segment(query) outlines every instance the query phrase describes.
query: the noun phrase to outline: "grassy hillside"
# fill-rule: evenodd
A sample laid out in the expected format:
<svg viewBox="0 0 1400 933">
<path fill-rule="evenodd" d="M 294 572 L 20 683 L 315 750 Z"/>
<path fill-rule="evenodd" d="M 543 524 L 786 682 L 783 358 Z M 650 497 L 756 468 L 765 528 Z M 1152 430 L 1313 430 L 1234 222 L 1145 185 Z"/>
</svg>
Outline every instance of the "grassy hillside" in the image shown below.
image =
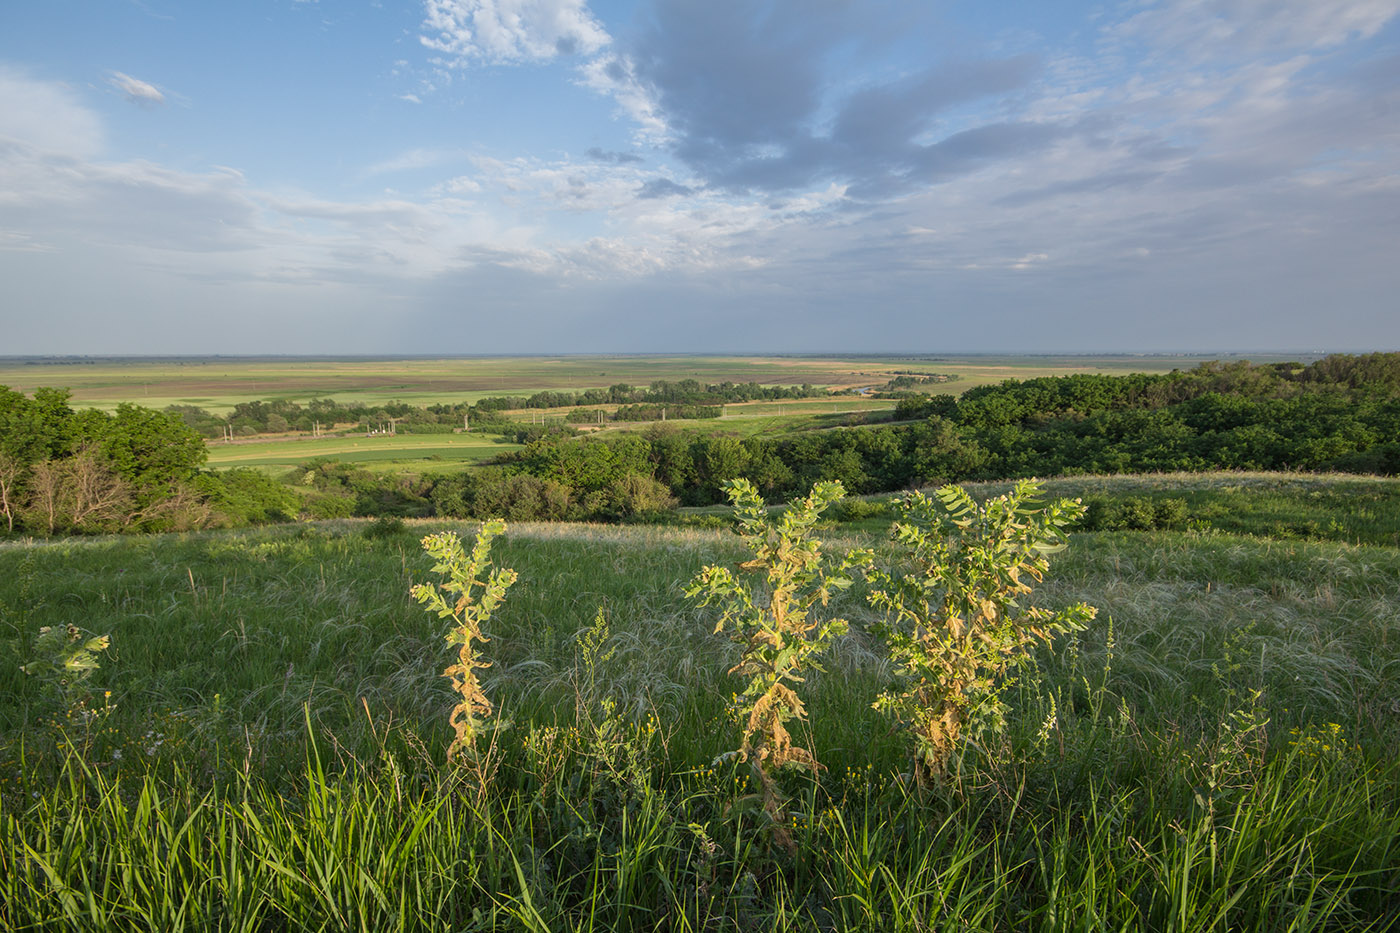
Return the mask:
<svg viewBox="0 0 1400 933">
<path fill-rule="evenodd" d="M 491 625 L 485 686 L 507 720 L 484 784 L 442 764 L 451 696 L 440 674 L 449 657 L 441 623 L 408 600 L 408 587 L 429 577 L 417 538 L 445 523 L 327 523 L 235 533 L 0 543 L 0 926 L 103 929 L 185 923 L 212 928 L 519 929 L 1389 929 L 1400 915 L 1400 726 L 1400 548 L 1275 536 L 1276 512 L 1311 503 L 1296 520 L 1346 527 L 1364 510 L 1391 530 L 1400 525 L 1394 482 L 1216 474 L 1212 476 L 1062 480 L 1051 491 L 1117 498 L 1184 496 L 1193 514 L 1224 510 L 1192 529 L 1077 533 L 1034 596 L 1037 606 L 1086 601 L 1100 609 L 1090 629 L 1042 654 L 1011 691 L 1012 725 L 1004 740 L 964 756 L 958 779 L 925 793 L 900 781 L 908 762 L 900 737 L 869 704 L 889 675 L 859 588 L 836 601 L 854 627 L 802 691 L 812 722 L 799 736 L 827 770 L 789 778 L 794 856 L 777 847 L 745 793 L 745 768 L 715 759 L 738 742 L 728 711 L 736 649 L 680 591 L 702 564 L 741 558 L 734 536 L 718 529 L 513 525 L 494 556 L 522 577 Z M 94 705 L 110 690 L 111 713 L 83 724 L 20 672 L 39 626 L 72 624 L 113 637 L 92 682 Z M 825 530 L 831 548 L 874 541 L 866 520 Z"/>
</svg>

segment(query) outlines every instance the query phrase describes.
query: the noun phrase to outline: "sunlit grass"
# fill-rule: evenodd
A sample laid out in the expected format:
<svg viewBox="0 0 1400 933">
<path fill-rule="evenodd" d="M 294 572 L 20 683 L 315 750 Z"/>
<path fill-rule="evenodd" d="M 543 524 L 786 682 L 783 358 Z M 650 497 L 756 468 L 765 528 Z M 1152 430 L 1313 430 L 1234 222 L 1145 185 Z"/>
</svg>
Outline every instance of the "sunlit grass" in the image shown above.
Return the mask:
<svg viewBox="0 0 1400 933">
<path fill-rule="evenodd" d="M 1184 502 L 1190 527 L 1279 539 L 1305 539 L 1400 546 L 1400 478 L 1338 474 L 1243 472 L 1214 472 L 1072 477 L 1048 480 L 1047 494 L 1074 497 L 1143 497 L 1153 500 L 1178 499 Z M 978 495 L 996 495 L 1006 490 L 1010 483 L 974 483 L 967 486 Z"/>
<path fill-rule="evenodd" d="M 369 437 L 360 435 L 314 439 L 273 439 L 233 443 L 209 442 L 208 467 L 227 468 L 247 466 L 289 468 L 315 458 L 330 458 L 380 469 L 415 467 L 422 469 L 438 466 L 475 463 L 507 451 L 520 449 L 519 445 L 505 441 L 496 435 L 472 434 L 418 435 L 404 434 Z"/>
<path fill-rule="evenodd" d="M 704 562 L 733 562 L 745 553 L 725 531 L 650 526 L 512 525 L 495 556 L 522 576 L 492 622 L 482 683 L 511 727 L 498 735 L 491 781 L 483 788 L 443 765 L 453 696 L 441 674 L 449 655 L 441 632 L 406 592 L 429 576 L 418 538 L 461 523 L 410 520 L 404 533 L 367 534 L 368 522 L 344 521 L 238 532 L 0 544 L 0 926 L 47 929 L 813 929 L 1387 929 L 1400 915 L 1400 726 L 1400 549 L 1196 531 L 1076 534 L 1035 594 L 1045 606 L 1087 601 L 1100 609 L 1089 630 L 1042 655 L 1011 691 L 1012 727 L 1002 746 L 971 750 L 955 783 L 923 795 L 906 785 L 907 751 L 870 702 L 889 674 L 858 591 L 833 606 L 854 623 L 804 689 L 812 730 L 795 738 L 829 767 L 818 779 L 790 779 L 796 858 L 774 849 L 737 769 L 711 763 L 738 740 L 727 710 L 736 650 L 679 591 Z M 46 701 L 18 669 L 39 626 L 72 623 L 113 637 L 91 686 L 112 692 L 112 713 L 83 723 Z M 610 655 L 588 676 L 577 639 L 604 609 Z M 840 525 L 821 533 L 835 550 L 869 539 Z M 1312 489 L 1341 497 L 1358 488 L 1338 480 Z"/>
</svg>

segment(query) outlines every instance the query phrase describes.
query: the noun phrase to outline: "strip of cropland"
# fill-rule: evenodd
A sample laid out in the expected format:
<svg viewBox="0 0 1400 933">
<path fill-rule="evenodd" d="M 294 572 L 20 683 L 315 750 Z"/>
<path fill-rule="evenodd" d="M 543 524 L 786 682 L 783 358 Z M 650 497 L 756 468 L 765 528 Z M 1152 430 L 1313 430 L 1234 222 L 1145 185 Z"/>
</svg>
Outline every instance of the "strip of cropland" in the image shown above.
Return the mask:
<svg viewBox="0 0 1400 933">
<path fill-rule="evenodd" d="M 371 469 L 432 469 L 440 472 L 462 467 L 520 447 L 495 435 L 461 434 L 408 435 L 404 434 L 371 436 L 360 434 L 314 438 L 285 438 L 240 440 L 233 443 L 210 441 L 208 465 L 213 468 L 254 467 L 270 470 L 286 469 L 315 458 L 329 458 L 358 464 Z"/>
</svg>

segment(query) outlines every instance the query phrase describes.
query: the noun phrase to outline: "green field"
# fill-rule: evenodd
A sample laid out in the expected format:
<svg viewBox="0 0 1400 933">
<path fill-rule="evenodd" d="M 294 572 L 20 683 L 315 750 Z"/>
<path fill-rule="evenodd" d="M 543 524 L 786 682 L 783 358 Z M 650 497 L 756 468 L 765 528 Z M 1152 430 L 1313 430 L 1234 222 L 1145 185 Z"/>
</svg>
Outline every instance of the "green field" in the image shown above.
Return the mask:
<svg viewBox="0 0 1400 933">
<path fill-rule="evenodd" d="M 1112 497 L 1183 496 L 1237 529 L 1076 533 L 1034 595 L 1036 606 L 1088 601 L 1100 610 L 1090 629 L 1042 653 L 1011 689 L 1009 732 L 967 752 L 948 784 L 922 793 L 900 779 L 908 760 L 898 731 L 869 705 L 889 674 L 860 585 L 833 602 L 854 626 L 800 689 L 811 723 L 794 734 L 827 768 L 787 778 L 792 855 L 779 846 L 746 791 L 745 767 L 715 758 L 736 746 L 736 725 L 727 712 L 737 649 L 680 590 L 703 564 L 741 559 L 734 537 L 720 530 L 555 524 L 512 526 L 494 556 L 521 576 L 490 625 L 483 684 L 507 721 L 483 773 L 443 764 L 452 698 L 441 675 L 449 656 L 442 623 L 408 599 L 408 586 L 431 577 L 417 537 L 451 523 L 328 522 L 231 533 L 0 542 L 0 927 L 37 929 L 692 930 L 1388 930 L 1400 915 L 1400 720 L 1400 547 L 1346 542 L 1360 508 L 1378 541 L 1400 529 L 1400 481 L 1210 473 L 1203 476 L 1060 480 L 1054 490 Z M 70 624 L 113 637 L 90 684 L 93 705 L 113 707 L 95 719 L 20 673 L 38 627 Z M 1312 503 L 1300 519 L 1331 540 L 1302 540 L 1273 513 L 1294 501 Z M 858 523 L 825 529 L 831 549 L 880 540 Z"/>
<path fill-rule="evenodd" d="M 521 447 L 492 434 L 446 434 L 418 435 L 400 434 L 391 436 L 269 437 L 229 442 L 208 440 L 208 466 L 218 469 L 246 466 L 283 471 L 317 457 L 335 458 L 371 469 L 448 472 Z M 833 402 L 801 400 L 789 402 L 731 404 L 724 406 L 724 416 L 718 419 L 674 420 L 665 423 L 674 430 L 702 433 L 721 433 L 739 436 L 774 436 L 842 424 L 851 413 L 889 411 L 894 402 L 854 397 Z M 564 410 L 523 410 L 505 413 L 523 424 L 541 421 L 559 422 Z M 606 424 L 599 433 L 642 430 L 650 423 Z M 583 424 L 585 431 L 598 430 Z"/>
<path fill-rule="evenodd" d="M 855 412 L 889 411 L 896 405 L 893 400 L 872 399 L 849 397 L 830 401 L 822 400 L 799 400 L 780 402 L 759 402 L 725 405 L 720 421 L 728 421 L 751 418 L 792 417 L 809 415 L 847 414 Z"/>
<path fill-rule="evenodd" d="M 1208 356 L 1137 356 L 1043 357 L 967 356 L 874 357 L 702 356 L 492 357 L 443 359 L 181 358 L 124 361 L 98 358 L 60 362 L 43 359 L 0 358 L 0 384 L 28 393 L 41 386 L 68 387 L 78 405 L 110 409 L 123 401 L 158 408 L 174 404 L 198 406 L 221 416 L 241 401 L 278 398 L 304 402 L 315 397 L 379 404 L 394 400 L 418 404 L 473 401 L 492 395 L 527 395 L 548 389 L 576 391 L 622 383 L 643 387 L 656 380 L 695 379 L 703 383 L 748 382 L 777 385 L 861 386 L 883 384 L 896 372 L 945 373 L 959 377 L 942 389 L 953 392 L 1006 379 L 1084 372 L 1164 372 L 1174 368 L 1191 368 Z"/>
<path fill-rule="evenodd" d="M 371 437 L 360 435 L 341 437 L 241 440 L 233 443 L 210 441 L 208 465 L 213 468 L 255 467 L 273 470 L 287 469 L 315 458 L 329 458 L 357 464 L 371 469 L 452 470 L 520 447 L 495 435 L 471 434 L 445 434 L 419 435 L 399 434 Z"/>
</svg>

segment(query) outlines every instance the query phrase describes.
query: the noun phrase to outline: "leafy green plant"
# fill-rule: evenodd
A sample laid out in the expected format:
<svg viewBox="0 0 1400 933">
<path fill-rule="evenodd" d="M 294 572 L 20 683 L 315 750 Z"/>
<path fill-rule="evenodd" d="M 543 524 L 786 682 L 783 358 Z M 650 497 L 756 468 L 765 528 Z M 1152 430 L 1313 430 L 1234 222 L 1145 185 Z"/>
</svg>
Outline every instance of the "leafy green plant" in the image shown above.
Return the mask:
<svg viewBox="0 0 1400 933">
<path fill-rule="evenodd" d="M 582 720 L 601 702 L 598 678 L 599 667 L 608 663 L 616 654 L 616 646 L 610 644 L 611 633 L 604 608 L 600 605 L 596 611 L 593 623 L 575 634 L 576 660 L 574 677 L 576 716 Z"/>
<path fill-rule="evenodd" d="M 88 681 L 99 666 L 98 656 L 110 646 L 110 636 L 89 634 L 69 623 L 62 626 L 42 626 L 34 641 L 30 655 L 33 660 L 21 666 L 22 672 L 39 680 L 45 700 L 57 712 L 52 724 L 63 737 L 54 736 L 63 743 L 71 742 L 86 755 L 91 745 L 94 727 L 114 711 L 110 691 L 103 691 L 102 698 L 96 698 L 88 688 Z"/>
<path fill-rule="evenodd" d="M 93 671 L 99 669 L 98 654 L 110 646 L 110 636 L 88 636 L 75 625 L 41 627 L 32 647 L 33 660 L 20 668 L 28 675 L 38 678 L 46 691 L 68 706 L 83 699 L 83 690 Z"/>
<path fill-rule="evenodd" d="M 492 568 L 489 564 L 491 541 L 507 529 L 504 520 L 490 519 L 481 526 L 471 551 L 467 552 L 455 532 L 443 532 L 422 538 L 423 549 L 437 561 L 431 570 L 446 577 L 446 581 L 436 585 L 428 583 L 415 585 L 410 592 L 415 599 L 441 618 L 452 618 L 455 624 L 447 636 L 448 643 L 459 646 L 457 662 L 444 670 L 460 700 L 449 716 L 456 735 L 448 751 L 449 761 L 462 753 L 473 759 L 477 736 L 500 725 L 489 721 L 495 709 L 481 688 L 476 672 L 491 665 L 478 657 L 475 643 L 489 641 L 483 630 L 484 625 L 503 600 L 507 589 L 517 580 L 517 572 L 508 568 Z"/>
<path fill-rule="evenodd" d="M 902 519 L 893 526 L 894 541 L 904 551 L 904 572 L 872 571 L 871 604 L 886 611 L 886 620 L 877 627 L 889 647 L 898 684 L 880 695 L 874 706 L 907 724 L 914 740 L 914 777 L 922 786 L 941 777 L 962 740 L 995 734 L 1004 728 L 1006 707 L 1002 700 L 1008 668 L 1027 659 L 1028 647 L 1037 642 L 1049 643 L 1057 634 L 1082 629 L 1097 611 L 1082 603 L 1055 612 L 1022 606 L 1017 599 L 1033 592 L 1028 580 L 1040 581 L 1048 568 L 1047 555 L 1066 547 L 1065 529 L 1085 512 L 1079 501 L 1062 499 L 1042 506 L 1038 481 L 1022 480 L 1007 494 L 978 505 L 964 489 L 950 485 L 936 490 L 933 499 L 915 491 L 900 501 Z"/>
<path fill-rule="evenodd" d="M 805 707 L 790 685 L 803 681 L 803 672 L 821 669 L 817 659 L 849 625 L 841 618 L 822 619 L 814 609 L 828 605 L 832 593 L 852 586 L 851 570 L 869 568 L 874 558 L 868 549 L 851 550 L 833 567 L 812 532 L 822 512 L 845 495 L 840 482 L 819 482 L 807 497 L 792 504 L 776 517 L 770 516 L 755 486 L 743 478 L 723 484 L 734 508 L 739 533 L 753 557 L 739 567 L 762 576 L 757 586 L 725 567 L 706 565 L 685 590 L 687 597 L 722 609 L 715 632 L 729 628 L 733 639 L 743 647 L 742 659 L 730 671 L 750 679 L 733 704 L 744 729 L 737 757 L 749 763 L 761 789 L 763 808 L 773 820 L 780 841 L 785 841 L 776 772 L 788 764 L 819 770 L 820 764 L 810 751 L 794 745 L 786 723 L 807 718 Z"/>
</svg>

